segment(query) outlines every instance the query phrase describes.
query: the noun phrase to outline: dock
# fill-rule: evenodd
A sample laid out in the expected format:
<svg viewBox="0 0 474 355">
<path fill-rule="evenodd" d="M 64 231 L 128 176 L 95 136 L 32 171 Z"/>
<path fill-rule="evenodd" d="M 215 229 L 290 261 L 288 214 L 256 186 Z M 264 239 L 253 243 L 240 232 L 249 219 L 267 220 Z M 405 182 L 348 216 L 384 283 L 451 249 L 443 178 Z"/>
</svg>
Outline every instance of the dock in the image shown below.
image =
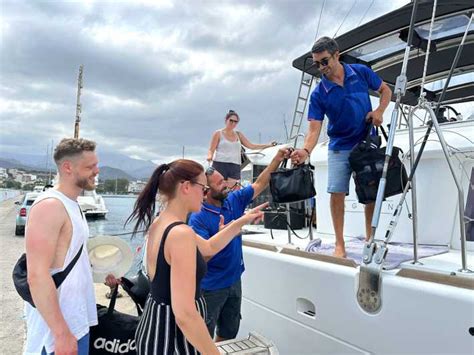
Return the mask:
<svg viewBox="0 0 474 355">
<path fill-rule="evenodd" d="M 24 251 L 24 240 L 23 236 L 15 236 L 15 228 L 16 206 L 14 203 L 19 197 L 0 202 L 0 248 L 1 252 L 0 265 L 0 282 L 1 286 L 0 299 L 1 306 L 0 309 L 1 318 L 0 323 L 0 354 L 21 354 L 26 336 L 26 327 L 23 317 L 23 313 L 24 304 L 14 288 L 11 275 L 13 268 L 17 260 Z"/>
</svg>

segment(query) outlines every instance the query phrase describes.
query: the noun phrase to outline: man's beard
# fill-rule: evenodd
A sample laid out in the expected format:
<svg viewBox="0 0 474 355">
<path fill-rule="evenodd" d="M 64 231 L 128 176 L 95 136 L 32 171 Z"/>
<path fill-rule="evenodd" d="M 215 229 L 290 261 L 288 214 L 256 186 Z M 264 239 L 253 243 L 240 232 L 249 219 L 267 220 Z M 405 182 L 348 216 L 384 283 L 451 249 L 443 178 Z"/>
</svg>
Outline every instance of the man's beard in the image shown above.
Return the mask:
<svg viewBox="0 0 474 355">
<path fill-rule="evenodd" d="M 95 183 L 90 184 L 89 179 L 87 178 L 78 178 L 75 185 L 82 189 L 89 191 L 91 191 L 95 189 Z"/>
<path fill-rule="evenodd" d="M 222 191 L 210 191 L 211 197 L 215 200 L 223 202 L 227 197 L 228 195 L 228 191 L 229 190 L 225 189 Z"/>
</svg>

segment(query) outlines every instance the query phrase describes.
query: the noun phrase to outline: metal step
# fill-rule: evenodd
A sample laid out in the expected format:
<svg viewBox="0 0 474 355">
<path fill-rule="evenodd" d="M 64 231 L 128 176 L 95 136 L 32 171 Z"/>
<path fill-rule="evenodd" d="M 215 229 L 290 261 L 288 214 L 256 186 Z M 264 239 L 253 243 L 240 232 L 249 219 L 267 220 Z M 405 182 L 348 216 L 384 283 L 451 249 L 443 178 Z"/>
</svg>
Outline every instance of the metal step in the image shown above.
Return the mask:
<svg viewBox="0 0 474 355">
<path fill-rule="evenodd" d="M 274 355 L 278 355 L 279 353 L 275 345 L 270 341 L 265 338 L 259 334 L 254 332 L 250 332 L 248 337 L 243 339 L 234 339 L 217 343 L 216 344 L 221 354 L 245 355 L 250 354 L 258 354 L 265 355 L 269 354 Z"/>
</svg>

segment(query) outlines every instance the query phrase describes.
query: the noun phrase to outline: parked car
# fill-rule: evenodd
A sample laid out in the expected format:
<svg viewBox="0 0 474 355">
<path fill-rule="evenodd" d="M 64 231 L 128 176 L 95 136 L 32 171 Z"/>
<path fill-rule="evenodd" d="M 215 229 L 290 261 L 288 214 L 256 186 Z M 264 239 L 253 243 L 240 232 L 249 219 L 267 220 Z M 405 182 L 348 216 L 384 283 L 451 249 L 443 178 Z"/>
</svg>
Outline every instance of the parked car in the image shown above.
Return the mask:
<svg viewBox="0 0 474 355">
<path fill-rule="evenodd" d="M 39 193 L 34 192 L 30 192 L 25 194 L 24 198 L 20 201 L 15 203 L 20 206 L 17 212 L 16 221 L 15 235 L 24 235 L 27 218 L 30 209 L 35 200 Z"/>
</svg>

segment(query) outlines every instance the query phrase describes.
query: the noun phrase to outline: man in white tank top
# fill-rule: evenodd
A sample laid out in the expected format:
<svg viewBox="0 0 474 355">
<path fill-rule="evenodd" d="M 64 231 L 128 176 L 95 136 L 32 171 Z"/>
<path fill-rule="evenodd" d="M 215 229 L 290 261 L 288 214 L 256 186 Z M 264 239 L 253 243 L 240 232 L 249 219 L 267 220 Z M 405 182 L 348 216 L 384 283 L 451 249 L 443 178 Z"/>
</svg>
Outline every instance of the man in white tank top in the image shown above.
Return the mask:
<svg viewBox="0 0 474 355">
<path fill-rule="evenodd" d="M 70 354 L 88 354 L 89 327 L 97 324 L 97 316 L 94 289 L 89 260 L 85 243 L 89 235 L 87 223 L 76 200 L 83 190 L 93 190 L 95 186 L 95 179 L 99 171 L 94 142 L 83 139 L 63 139 L 55 149 L 54 157 L 59 173 L 59 180 L 54 189 L 49 189 L 39 196 L 30 210 L 25 232 L 28 276 L 28 282 L 36 308 L 26 303 L 27 337 L 25 348 L 25 354 L 48 354 L 53 352 L 57 355 Z M 82 244 L 84 246 L 79 259 L 60 287 L 56 289 L 51 275 L 64 269 L 78 252 Z"/>
</svg>

